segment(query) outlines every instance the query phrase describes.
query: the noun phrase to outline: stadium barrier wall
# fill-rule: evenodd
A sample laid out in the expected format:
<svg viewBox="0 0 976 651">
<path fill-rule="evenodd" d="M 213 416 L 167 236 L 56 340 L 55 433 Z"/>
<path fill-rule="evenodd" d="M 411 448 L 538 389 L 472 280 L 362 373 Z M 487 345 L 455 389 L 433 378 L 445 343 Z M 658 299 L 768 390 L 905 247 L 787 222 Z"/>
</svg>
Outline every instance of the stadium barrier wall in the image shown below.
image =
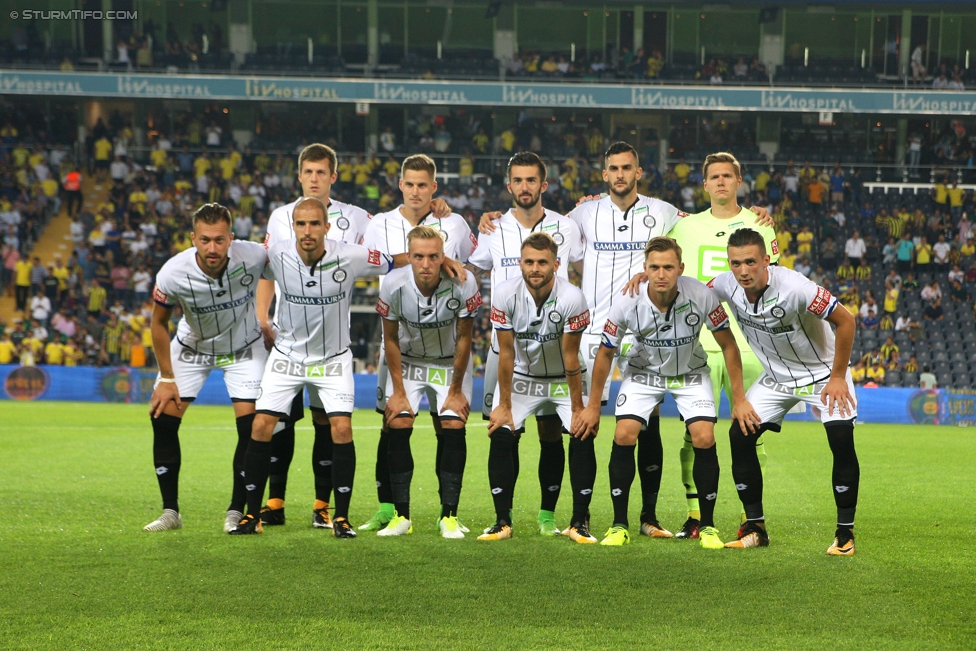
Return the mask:
<svg viewBox="0 0 976 651">
<path fill-rule="evenodd" d="M 342 79 L 245 76 L 133 74 L 0 70 L 0 94 L 176 99 L 329 102 L 365 102 L 382 104 L 558 107 L 789 112 L 804 111 L 830 111 L 839 113 L 926 114 L 969 116 L 976 110 L 976 92 L 962 91 L 837 88 L 817 89 L 781 87 L 724 87 L 716 85 L 688 86 L 601 84 L 470 81 Z"/>
<path fill-rule="evenodd" d="M 5 400 L 37 400 L 90 402 L 149 403 L 156 375 L 155 370 L 120 367 L 116 368 L 0 365 L 0 381 L 4 389 L 0 397 Z M 957 390 L 896 388 L 860 388 L 858 392 L 860 421 L 870 423 L 901 424 L 930 424 L 966 426 L 976 423 L 976 393 L 966 393 Z M 194 404 L 215 405 L 231 405 L 220 371 L 211 373 Z M 375 407 L 377 375 L 356 374 L 356 408 L 371 409 Z M 484 378 L 476 377 L 474 383 L 473 414 L 481 410 Z M 662 416 L 677 417 L 678 412 L 673 399 L 669 394 L 662 406 Z M 613 382 L 609 402 L 602 413 L 612 415 L 620 382 Z M 788 419 L 814 421 L 820 419 L 809 407 L 804 414 L 789 414 Z M 723 394 L 719 415 L 727 419 L 729 414 L 728 402 Z"/>
</svg>

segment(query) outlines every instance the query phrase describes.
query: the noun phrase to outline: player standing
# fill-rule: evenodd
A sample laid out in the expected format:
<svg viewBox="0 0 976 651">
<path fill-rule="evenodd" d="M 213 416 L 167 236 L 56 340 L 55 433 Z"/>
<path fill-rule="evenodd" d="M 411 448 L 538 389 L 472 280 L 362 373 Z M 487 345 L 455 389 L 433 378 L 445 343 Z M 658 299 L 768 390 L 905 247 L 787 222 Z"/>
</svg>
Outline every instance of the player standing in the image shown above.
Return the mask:
<svg viewBox="0 0 976 651">
<path fill-rule="evenodd" d="M 703 325 L 713 333 L 724 354 L 736 399 L 734 416 L 745 422 L 748 432 L 758 420 L 745 398 L 738 347 L 729 330 L 729 320 L 716 295 L 700 282 L 683 276 L 682 250 L 672 238 L 656 237 L 649 241 L 645 250 L 645 273 L 648 279 L 637 294 L 615 302 L 604 326 L 603 341 L 594 366 L 593 394 L 580 420 L 582 426 L 598 428 L 599 424 L 602 390 L 610 374 L 613 358 L 626 331 L 633 332 L 635 340 L 627 356 L 627 365 L 616 403 L 617 422 L 609 466 L 611 494 L 614 507 L 614 521 L 601 544 L 615 546 L 629 543 L 628 510 L 630 492 L 635 473 L 634 450 L 640 431 L 668 392 L 673 395 L 694 443 L 694 475 L 705 496 L 701 511 L 701 546 L 716 549 L 724 547 L 713 519 L 719 480 L 719 465 L 715 447 L 714 428 L 716 409 L 706 356 L 698 340 Z"/>
<path fill-rule="evenodd" d="M 474 271 L 491 271 L 492 293 L 501 282 L 521 277 L 520 252 L 524 239 L 534 232 L 548 233 L 557 244 L 559 264 L 556 274 L 567 281 L 569 264 L 581 261 L 583 252 L 579 229 L 575 222 L 542 206 L 541 196 L 548 186 L 546 180 L 547 168 L 537 154 L 522 151 L 511 158 L 508 165 L 508 190 L 514 196 L 515 206 L 500 217 L 493 233 L 479 235 L 478 247 L 469 259 L 468 268 Z M 541 495 L 541 502 L 538 520 L 540 532 L 544 535 L 558 535 L 560 530 L 555 523 L 555 511 L 564 474 L 565 454 L 562 439 L 562 424 L 557 413 L 536 415 L 541 449 L 538 471 Z M 497 383 L 498 353 L 495 333 L 485 364 L 483 418 L 488 421 L 492 408 L 493 389 Z M 512 452 L 518 456 L 517 440 Z"/>
<path fill-rule="evenodd" d="M 355 279 L 362 276 L 383 275 L 393 268 L 392 258 L 360 246 L 326 239 L 331 226 L 325 204 L 317 198 L 301 200 L 293 212 L 296 240 L 280 241 L 268 250 L 269 262 L 264 276 L 280 283 L 282 300 L 276 318 L 278 333 L 261 381 L 261 391 L 245 463 L 248 512 L 230 534 L 261 533 L 261 505 L 270 465 L 272 435 L 278 420 L 288 415 L 295 395 L 306 387 L 310 388 L 310 404 L 317 436 L 322 436 L 327 421 L 333 442 L 332 481 L 335 491 L 335 513 L 332 530 L 336 538 L 352 538 L 356 535 L 348 521 L 348 511 L 353 485 L 356 461 L 351 424 L 355 388 L 349 344 L 349 306 Z"/>
<path fill-rule="evenodd" d="M 590 312 L 582 292 L 567 280 L 556 276 L 558 265 L 558 246 L 551 236 L 537 231 L 526 237 L 521 246 L 520 265 L 522 277 L 498 284 L 492 298 L 491 316 L 499 347 L 498 382 L 495 392 L 497 399 L 489 421 L 490 445 L 488 463 L 489 478 L 497 519 L 478 539 L 491 541 L 512 537 L 512 501 L 516 478 L 514 450 L 518 433 L 529 415 L 555 410 L 567 431 L 573 431 L 574 419 L 583 408 L 584 391 L 578 355 L 582 333 L 589 323 Z M 573 513 L 568 534 L 572 540 L 586 545 L 597 541 L 588 531 L 588 512 L 596 471 L 593 431 L 582 431 L 570 441 L 570 476 L 573 493 Z"/>
<path fill-rule="evenodd" d="M 728 240 L 728 260 L 731 271 L 719 275 L 709 284 L 731 308 L 742 331 L 763 365 L 764 372 L 745 394 L 761 419 L 760 433 L 767 430 L 780 431 L 784 416 L 799 400 L 818 407 L 833 457 L 832 483 L 837 511 L 837 527 L 833 544 L 826 550 L 829 555 L 853 555 L 855 550 L 853 531 L 860 475 L 854 440 L 856 401 L 849 363 L 855 330 L 855 319 L 829 292 L 795 271 L 770 266 L 763 235 L 751 229 L 739 229 Z M 754 441 L 734 419 L 730 431 L 733 476 L 747 519 L 738 539 L 725 545 L 738 549 L 769 544 L 762 503 L 763 479 Z M 836 336 L 829 324 L 836 327 Z"/>
<path fill-rule="evenodd" d="M 159 518 L 146 526 L 145 531 L 158 531 L 183 527 L 178 504 L 179 475 L 181 466 L 179 429 L 183 415 L 213 370 L 218 368 L 224 371 L 224 380 L 234 408 L 238 441 L 233 461 L 233 491 L 224 526 L 226 532 L 239 521 L 246 499 L 245 483 L 241 475 L 267 353 L 261 341 L 261 331 L 255 311 L 255 282 L 267 267 L 267 252 L 258 244 L 234 239 L 231 229 L 232 219 L 228 209 L 217 203 L 202 205 L 194 214 L 192 239 L 194 246 L 168 260 L 157 274 L 150 330 L 159 371 L 151 400 L 154 465 L 163 502 L 163 512 Z M 171 342 L 168 326 L 173 310 L 178 303 L 183 313 L 176 335 Z"/>
<path fill-rule="evenodd" d="M 761 233 L 766 240 L 772 263 L 780 258 L 775 229 L 761 222 L 758 215 L 739 206 L 737 202 L 737 191 L 742 182 L 740 165 L 732 154 L 721 152 L 707 156 L 702 167 L 704 189 L 710 197 L 711 205 L 709 210 L 685 217 L 667 235 L 676 240 L 683 252 L 684 275 L 706 283 L 720 273 L 728 271 L 727 243 L 729 235 L 740 228 L 750 227 Z M 694 453 L 691 434 L 686 429 L 680 455 L 682 477 L 688 504 L 688 518 L 676 534 L 676 538 L 697 538 L 700 525 L 699 498 L 693 475 Z M 707 329 L 700 333 L 700 342 L 707 355 L 716 407 L 720 404 L 720 393 L 723 387 L 732 407 L 732 385 L 721 347 Z M 731 319 L 731 330 L 739 346 L 744 386 L 749 387 L 758 379 L 763 369 L 734 319 Z M 755 439 L 761 466 L 765 469 L 766 457 L 762 434 Z M 639 273 L 630 286 L 646 281 L 646 277 Z"/>
<path fill-rule="evenodd" d="M 409 443 L 423 394 L 428 396 L 431 414 L 441 420 L 443 446 L 438 471 L 442 506 L 439 528 L 444 538 L 463 538 L 464 534 L 458 523 L 457 513 L 466 459 L 466 423 L 470 408 L 472 381 L 470 362 L 472 320 L 483 302 L 476 278 L 470 273 L 463 281 L 443 276 L 444 242 L 436 228 L 418 225 L 408 233 L 409 266 L 390 273 L 383 284 L 376 309 L 383 318 L 384 346 L 389 373 L 385 392 L 388 396 L 385 415 L 388 426 L 388 465 L 395 508 L 394 516 L 378 536 L 399 536 L 413 532 L 410 510 L 410 486 L 415 465 Z"/>
<path fill-rule="evenodd" d="M 363 209 L 331 199 L 331 189 L 336 180 L 337 158 L 333 148 L 317 143 L 306 146 L 299 155 L 297 177 L 302 189 L 302 198 L 273 210 L 269 218 L 264 247 L 270 248 L 280 241 L 294 239 L 293 211 L 303 198 L 317 198 L 327 206 L 330 228 L 327 237 L 332 240 L 359 245 L 370 221 L 370 215 Z M 280 421 L 272 441 L 272 461 L 269 479 L 269 495 L 267 504 L 262 511 L 262 521 L 268 525 L 281 525 L 285 523 L 285 499 L 288 473 L 294 453 L 295 437 L 295 422 L 303 417 L 302 396 L 297 396 L 289 419 Z M 313 507 L 313 526 L 330 529 L 329 501 L 332 490 L 331 475 L 332 441 L 326 422 L 313 442 L 312 463 L 316 497 Z M 281 293 L 273 281 L 262 279 L 258 283 L 258 313 L 264 333 L 272 332 L 268 321 L 272 297 Z"/>
<path fill-rule="evenodd" d="M 406 158 L 401 165 L 399 187 L 403 195 L 403 204 L 391 211 L 375 215 L 366 231 L 363 242 L 364 246 L 396 258 L 398 266 L 407 265 L 408 234 L 415 227 L 423 225 L 436 229 L 444 240 L 445 269 L 449 275 L 464 278 L 463 264 L 477 247 L 477 242 L 467 224 L 461 216 L 453 213 L 441 219 L 433 213 L 432 198 L 437 189 L 436 166 L 431 158 L 420 153 Z M 377 531 L 385 527 L 393 517 L 395 508 L 391 489 L 388 462 L 388 427 L 384 418 L 378 444 L 375 476 L 380 508 L 360 529 Z M 377 377 L 377 411 L 385 416 L 388 373 L 385 361 L 381 354 Z M 442 434 L 440 418 L 435 416 L 433 420 L 437 439 L 436 460 L 442 458 Z M 440 478 L 440 464 L 436 462 L 436 472 Z"/>
</svg>

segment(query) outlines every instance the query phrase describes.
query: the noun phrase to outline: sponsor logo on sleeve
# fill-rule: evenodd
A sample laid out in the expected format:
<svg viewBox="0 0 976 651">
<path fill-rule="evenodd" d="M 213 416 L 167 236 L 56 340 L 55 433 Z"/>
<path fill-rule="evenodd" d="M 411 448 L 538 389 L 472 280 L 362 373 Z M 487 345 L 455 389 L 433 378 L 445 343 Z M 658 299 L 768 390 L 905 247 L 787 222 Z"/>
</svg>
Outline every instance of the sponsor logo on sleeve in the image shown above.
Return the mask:
<svg viewBox="0 0 976 651">
<path fill-rule="evenodd" d="M 610 336 L 617 337 L 618 329 L 618 325 L 608 319 L 605 324 L 603 331 Z"/>
<path fill-rule="evenodd" d="M 169 298 L 167 294 L 161 291 L 158 287 L 154 287 L 153 296 L 154 300 L 159 303 L 166 305 L 170 305 L 171 303 Z"/>
<path fill-rule="evenodd" d="M 721 324 L 728 319 L 727 313 L 725 311 L 723 306 L 719 305 L 716 309 L 709 313 L 708 317 L 711 322 L 713 326 L 717 326 Z"/>
<path fill-rule="evenodd" d="M 590 314 L 589 309 L 580 314 L 570 318 L 568 321 L 569 330 L 574 332 L 586 328 L 590 323 Z"/>
<path fill-rule="evenodd" d="M 773 255 L 780 255 L 778 240 L 775 239 L 771 241 L 771 251 Z"/>
<path fill-rule="evenodd" d="M 269 246 L 270 233 L 266 233 L 263 243 L 264 248 L 267 250 Z"/>
<path fill-rule="evenodd" d="M 715 279 L 716 278 L 712 278 L 712 279 L 708 281 L 706 285 L 711 289 L 714 289 Z"/>
<path fill-rule="evenodd" d="M 483 303 L 482 297 L 480 292 L 467 299 L 466 304 L 466 308 L 468 312 L 473 312 L 477 310 Z"/>
<path fill-rule="evenodd" d="M 478 248 L 478 241 L 475 237 L 474 235 L 469 233 L 469 238 L 472 243 L 472 244 L 474 246 L 474 250 Z"/>
<path fill-rule="evenodd" d="M 381 299 L 377 300 L 376 310 L 381 316 L 385 317 L 389 316 L 390 306 Z"/>
<path fill-rule="evenodd" d="M 506 325 L 507 323 L 506 316 L 505 312 L 495 307 L 492 307 L 491 310 L 490 320 L 495 323 L 502 325 Z"/>
<path fill-rule="evenodd" d="M 368 258 L 367 260 L 370 265 L 380 266 L 382 262 L 382 255 L 380 251 L 371 249 L 368 252 Z"/>
<path fill-rule="evenodd" d="M 823 315 L 829 306 L 833 298 L 830 292 L 826 289 L 822 287 L 818 287 L 816 296 L 807 308 L 808 311 L 819 316 Z"/>
<path fill-rule="evenodd" d="M 678 210 L 677 213 L 678 217 L 683 219 L 684 218 L 689 216 L 689 213 Z"/>
</svg>

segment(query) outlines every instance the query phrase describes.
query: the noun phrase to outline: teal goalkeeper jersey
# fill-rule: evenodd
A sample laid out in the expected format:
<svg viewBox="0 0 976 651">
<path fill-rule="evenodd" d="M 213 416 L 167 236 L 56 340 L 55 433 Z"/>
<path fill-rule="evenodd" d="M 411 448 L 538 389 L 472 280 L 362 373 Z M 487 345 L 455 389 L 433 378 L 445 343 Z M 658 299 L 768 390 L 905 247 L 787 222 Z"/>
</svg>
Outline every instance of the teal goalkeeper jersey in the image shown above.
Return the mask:
<svg viewBox="0 0 976 651">
<path fill-rule="evenodd" d="M 775 232 L 772 227 L 756 224 L 758 216 L 743 207 L 737 216 L 727 219 L 716 218 L 710 210 L 688 216 L 681 220 L 667 235 L 677 241 L 682 250 L 682 260 L 685 266 L 683 275 L 692 277 L 706 283 L 718 275 L 729 270 L 727 248 L 729 234 L 741 228 L 752 228 L 764 236 L 771 262 L 779 260 L 779 250 Z M 721 349 L 710 332 L 703 328 L 700 335 L 701 344 L 707 353 L 719 353 Z M 751 350 L 734 317 L 731 321 L 733 333 L 742 353 Z"/>
</svg>

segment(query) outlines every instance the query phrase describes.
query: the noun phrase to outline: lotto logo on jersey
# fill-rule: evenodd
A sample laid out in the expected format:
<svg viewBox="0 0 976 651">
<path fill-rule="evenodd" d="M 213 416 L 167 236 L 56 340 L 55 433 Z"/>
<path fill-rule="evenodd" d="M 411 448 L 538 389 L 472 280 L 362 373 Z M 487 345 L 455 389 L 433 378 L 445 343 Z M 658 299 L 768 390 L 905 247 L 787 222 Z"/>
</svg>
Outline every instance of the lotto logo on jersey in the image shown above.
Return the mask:
<svg viewBox="0 0 976 651">
<path fill-rule="evenodd" d="M 382 255 L 380 251 L 370 249 L 368 252 L 368 263 L 376 266 L 380 266 L 382 259 Z"/>
<path fill-rule="evenodd" d="M 483 300 L 480 292 L 466 300 L 466 310 L 470 313 L 474 312 L 483 304 Z"/>
<path fill-rule="evenodd" d="M 605 324 L 603 332 L 613 337 L 617 336 L 619 326 L 610 320 L 608 319 Z"/>
<path fill-rule="evenodd" d="M 378 299 L 377 301 L 376 310 L 381 316 L 385 317 L 389 316 L 390 306 L 382 300 Z"/>
<path fill-rule="evenodd" d="M 492 306 L 491 311 L 490 320 L 495 323 L 502 325 L 506 325 L 507 323 L 506 316 L 505 312 Z"/>
<path fill-rule="evenodd" d="M 708 317 L 712 324 L 712 325 L 717 326 L 728 320 L 728 317 L 722 305 L 719 305 L 716 309 L 709 313 Z"/>
<path fill-rule="evenodd" d="M 586 328 L 590 323 L 590 314 L 588 309 L 586 311 L 578 315 L 568 319 L 568 324 L 570 331 L 575 332 Z"/>
<path fill-rule="evenodd" d="M 823 315 L 832 301 L 832 295 L 828 290 L 822 287 L 818 287 L 816 296 L 807 308 L 808 311 L 819 316 Z"/>
<path fill-rule="evenodd" d="M 170 300 L 167 294 L 161 291 L 158 287 L 154 287 L 153 296 L 154 301 L 161 304 L 166 305 L 171 305 Z"/>
</svg>

